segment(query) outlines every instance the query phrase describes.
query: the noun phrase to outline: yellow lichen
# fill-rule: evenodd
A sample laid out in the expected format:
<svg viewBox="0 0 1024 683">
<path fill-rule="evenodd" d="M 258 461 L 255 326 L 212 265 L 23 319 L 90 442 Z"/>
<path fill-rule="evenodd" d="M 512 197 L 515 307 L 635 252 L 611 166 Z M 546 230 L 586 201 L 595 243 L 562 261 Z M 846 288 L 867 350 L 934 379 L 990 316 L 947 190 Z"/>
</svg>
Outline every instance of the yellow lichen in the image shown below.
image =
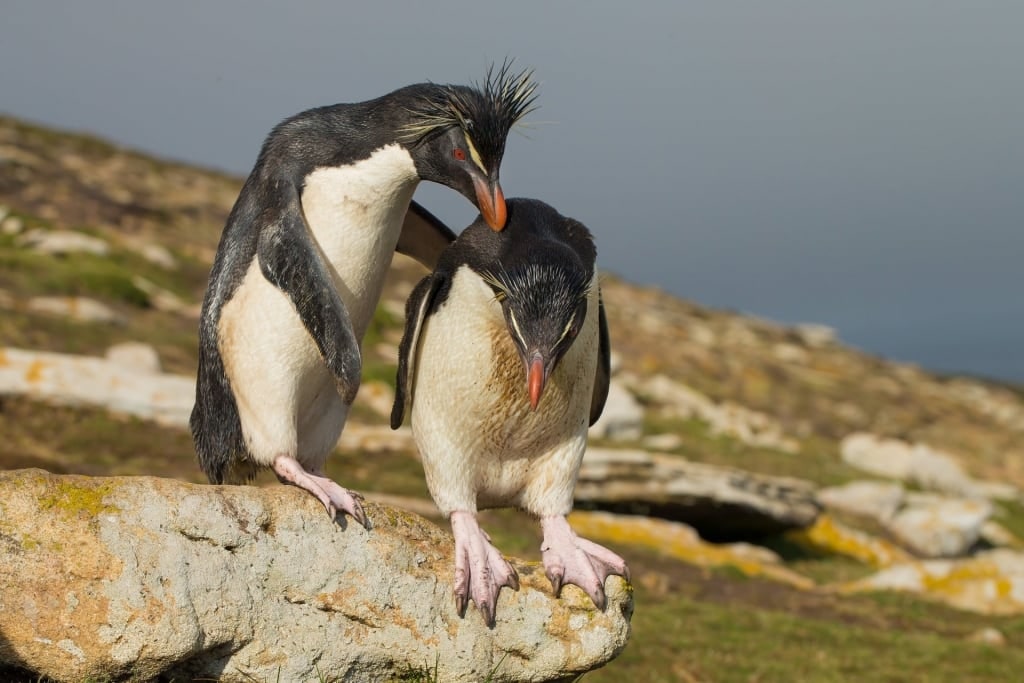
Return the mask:
<svg viewBox="0 0 1024 683">
<path fill-rule="evenodd" d="M 85 516 L 93 519 L 103 512 L 116 512 L 120 509 L 112 504 L 104 502 L 105 498 L 115 489 L 111 484 L 91 485 L 78 485 L 65 480 L 53 485 L 52 494 L 41 497 L 39 502 L 40 508 L 44 510 L 56 509 L 71 516 Z"/>
<path fill-rule="evenodd" d="M 800 544 L 846 556 L 876 568 L 884 568 L 899 562 L 904 562 L 910 559 L 909 554 L 893 544 L 886 541 L 843 526 L 826 514 L 821 514 L 811 528 L 790 532 L 787 537 Z"/>
</svg>

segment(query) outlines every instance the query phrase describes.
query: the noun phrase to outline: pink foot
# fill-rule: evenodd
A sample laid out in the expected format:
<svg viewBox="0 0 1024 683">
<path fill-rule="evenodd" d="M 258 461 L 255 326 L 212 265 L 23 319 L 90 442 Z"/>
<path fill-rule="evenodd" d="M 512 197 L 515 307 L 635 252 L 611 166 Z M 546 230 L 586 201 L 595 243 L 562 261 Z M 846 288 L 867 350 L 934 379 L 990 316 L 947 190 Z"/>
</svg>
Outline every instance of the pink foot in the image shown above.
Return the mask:
<svg viewBox="0 0 1024 683">
<path fill-rule="evenodd" d="M 468 602 L 471 598 L 482 614 L 486 624 L 492 628 L 495 623 L 495 607 L 501 587 L 506 586 L 515 590 L 519 589 L 518 575 L 511 565 L 490 542 L 490 538 L 480 527 L 473 512 L 455 511 L 450 516 L 455 542 L 455 578 L 454 593 L 458 615 L 464 616 Z"/>
<path fill-rule="evenodd" d="M 619 575 L 629 580 L 629 571 L 624 560 L 613 552 L 595 543 L 579 537 L 573 532 L 564 516 L 542 517 L 541 524 L 544 536 L 541 548 L 543 561 L 547 575 L 552 584 L 555 596 L 559 597 L 563 584 L 574 584 L 584 590 L 600 610 L 604 610 L 606 605 L 604 587 L 605 579 L 612 574 Z"/>
<path fill-rule="evenodd" d="M 311 493 L 324 505 L 332 519 L 336 517 L 338 510 L 346 512 L 368 530 L 369 524 L 361 504 L 361 496 L 340 486 L 331 480 L 317 473 L 307 472 L 298 461 L 291 457 L 282 455 L 276 457 L 272 467 L 281 482 L 293 484 Z"/>
</svg>

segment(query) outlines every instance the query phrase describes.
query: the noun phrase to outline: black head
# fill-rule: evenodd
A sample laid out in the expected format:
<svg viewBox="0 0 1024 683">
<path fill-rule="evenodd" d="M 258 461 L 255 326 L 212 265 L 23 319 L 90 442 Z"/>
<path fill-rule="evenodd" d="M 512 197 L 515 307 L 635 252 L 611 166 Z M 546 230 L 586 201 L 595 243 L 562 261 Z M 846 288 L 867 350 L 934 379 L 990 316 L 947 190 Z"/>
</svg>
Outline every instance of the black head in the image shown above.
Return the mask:
<svg viewBox="0 0 1024 683">
<path fill-rule="evenodd" d="M 478 207 L 487 223 L 493 230 L 500 231 L 504 228 L 507 214 L 504 197 L 499 182 L 499 172 L 508 133 L 513 125 L 534 109 L 536 83 L 531 80 L 532 73 L 528 70 L 512 73 L 510 62 L 505 62 L 499 69 L 489 68 L 485 84 L 472 86 L 434 85 L 423 91 L 408 109 L 409 121 L 402 129 L 403 141 L 410 150 L 421 178 L 447 185 L 460 192 Z"/>
<path fill-rule="evenodd" d="M 564 225 L 564 235 L 581 243 L 543 238 L 534 233 L 515 243 L 513 248 L 503 255 L 498 269 L 484 273 L 483 278 L 491 287 L 501 305 L 508 331 L 524 363 L 531 405 L 536 409 L 548 378 L 580 332 L 587 314 L 587 305 L 594 274 L 594 251 L 589 232 L 578 222 L 554 214 Z M 508 233 L 518 231 L 514 210 Z"/>
</svg>

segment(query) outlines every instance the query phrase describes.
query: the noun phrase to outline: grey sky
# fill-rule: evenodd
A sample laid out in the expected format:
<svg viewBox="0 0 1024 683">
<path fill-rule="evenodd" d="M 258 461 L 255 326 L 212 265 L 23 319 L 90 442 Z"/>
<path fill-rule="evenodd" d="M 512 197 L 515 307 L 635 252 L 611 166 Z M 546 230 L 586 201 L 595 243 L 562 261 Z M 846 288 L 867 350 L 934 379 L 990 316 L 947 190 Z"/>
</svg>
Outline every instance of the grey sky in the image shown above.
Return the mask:
<svg viewBox="0 0 1024 683">
<path fill-rule="evenodd" d="M 169 157 L 246 174 L 268 129 L 284 117 L 310 106 L 365 99 L 417 81 L 464 82 L 482 78 L 488 63 L 512 56 L 538 74 L 541 106 L 525 136 L 511 136 L 502 175 L 506 195 L 539 197 L 586 223 L 596 233 L 602 265 L 636 282 L 656 285 L 699 302 L 790 322 L 817 321 L 836 326 L 843 339 L 868 350 L 930 366 L 1024 380 L 1024 4 L 1017 2 L 678 2 L 635 3 L 607 2 L 255 3 L 5 2 L 0 57 L 0 110 L 62 127 L 89 131 Z M 455 227 L 463 227 L 476 212 L 451 190 L 423 185 L 416 196 Z"/>
</svg>

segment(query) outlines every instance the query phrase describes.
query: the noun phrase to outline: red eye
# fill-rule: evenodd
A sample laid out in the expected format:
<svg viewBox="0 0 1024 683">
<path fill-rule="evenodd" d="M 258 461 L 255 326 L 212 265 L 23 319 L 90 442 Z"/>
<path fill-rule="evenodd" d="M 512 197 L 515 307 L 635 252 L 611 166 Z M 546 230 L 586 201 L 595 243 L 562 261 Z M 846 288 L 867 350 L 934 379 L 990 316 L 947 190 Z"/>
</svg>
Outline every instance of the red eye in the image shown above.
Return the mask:
<svg viewBox="0 0 1024 683">
<path fill-rule="evenodd" d="M 466 158 L 465 151 L 460 148 L 455 148 L 453 152 L 454 158 L 460 161 L 464 161 Z"/>
</svg>

